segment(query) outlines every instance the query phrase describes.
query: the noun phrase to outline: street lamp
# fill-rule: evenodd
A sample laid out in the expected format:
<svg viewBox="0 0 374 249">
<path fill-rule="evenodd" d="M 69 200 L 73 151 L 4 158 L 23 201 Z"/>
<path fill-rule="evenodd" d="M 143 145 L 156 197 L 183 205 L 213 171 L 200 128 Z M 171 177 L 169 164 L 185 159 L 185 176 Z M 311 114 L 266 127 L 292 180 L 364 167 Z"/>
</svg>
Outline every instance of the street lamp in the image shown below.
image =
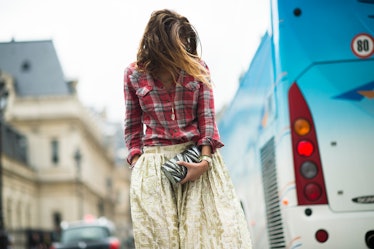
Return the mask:
<svg viewBox="0 0 374 249">
<path fill-rule="evenodd" d="M 4 222 L 3 209 L 3 173 L 2 156 L 3 134 L 2 132 L 3 128 L 3 115 L 5 111 L 5 109 L 7 105 L 9 93 L 6 87 L 5 81 L 1 78 L 1 74 L 0 77 L 0 248 L 7 248 L 9 244 L 9 239 L 7 234 L 5 230 Z"/>
<path fill-rule="evenodd" d="M 76 163 L 76 173 L 77 191 L 78 197 L 77 195 L 78 201 L 77 199 L 78 203 L 79 217 L 77 218 L 83 218 L 83 196 L 81 180 L 81 165 L 82 155 L 79 148 L 75 151 L 74 155 L 74 159 Z"/>
</svg>

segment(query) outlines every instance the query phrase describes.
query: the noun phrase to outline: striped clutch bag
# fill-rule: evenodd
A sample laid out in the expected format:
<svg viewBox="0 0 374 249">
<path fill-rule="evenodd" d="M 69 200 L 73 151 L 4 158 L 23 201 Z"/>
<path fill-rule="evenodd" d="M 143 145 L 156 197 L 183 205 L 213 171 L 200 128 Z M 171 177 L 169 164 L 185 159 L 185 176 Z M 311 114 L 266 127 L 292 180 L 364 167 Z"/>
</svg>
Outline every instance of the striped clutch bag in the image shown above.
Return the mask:
<svg viewBox="0 0 374 249">
<path fill-rule="evenodd" d="M 174 157 L 166 162 L 161 166 L 161 169 L 172 184 L 175 184 L 179 182 L 184 179 L 187 173 L 187 168 L 184 166 L 177 164 L 178 161 L 183 161 L 191 163 L 196 163 L 200 162 L 200 151 L 196 145 L 192 145 L 192 146 L 188 148 L 184 151 L 183 152 L 178 154 Z"/>
</svg>

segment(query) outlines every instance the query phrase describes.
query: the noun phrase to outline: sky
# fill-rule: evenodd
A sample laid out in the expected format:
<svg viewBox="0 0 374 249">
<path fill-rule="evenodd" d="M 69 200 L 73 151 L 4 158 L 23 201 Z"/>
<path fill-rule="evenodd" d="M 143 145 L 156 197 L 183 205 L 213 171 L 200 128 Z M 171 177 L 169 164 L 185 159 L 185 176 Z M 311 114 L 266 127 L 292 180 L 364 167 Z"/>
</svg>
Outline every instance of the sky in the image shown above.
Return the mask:
<svg viewBox="0 0 374 249">
<path fill-rule="evenodd" d="M 124 116 L 123 83 L 124 68 L 136 59 L 136 53 L 146 25 L 152 12 L 161 9 L 171 9 L 187 17 L 197 31 L 201 42 L 200 55 L 210 68 L 211 76 L 214 83 L 214 90 L 216 111 L 229 104 L 234 96 L 238 86 L 240 75 L 247 70 L 259 44 L 269 25 L 269 0 L 146 0 L 142 1 L 138 0 L 131 1 L 127 0 L 0 0 L 0 42 L 19 41 L 52 40 L 56 49 L 66 80 L 78 80 L 78 96 L 84 105 L 100 111 L 105 110 L 109 120 L 122 123 Z"/>
</svg>

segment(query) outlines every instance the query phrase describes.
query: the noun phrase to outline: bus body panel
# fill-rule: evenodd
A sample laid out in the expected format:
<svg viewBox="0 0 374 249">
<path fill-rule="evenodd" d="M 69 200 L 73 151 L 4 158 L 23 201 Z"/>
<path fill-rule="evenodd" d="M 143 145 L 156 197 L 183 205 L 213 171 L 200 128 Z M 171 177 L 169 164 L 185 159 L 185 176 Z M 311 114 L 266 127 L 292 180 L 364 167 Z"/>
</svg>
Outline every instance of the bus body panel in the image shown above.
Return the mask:
<svg viewBox="0 0 374 249">
<path fill-rule="evenodd" d="M 332 0 L 271 0 L 271 29 L 265 34 L 248 70 L 240 80 L 239 88 L 231 103 L 220 117 L 218 124 L 224 145 L 222 152 L 245 211 L 255 248 L 366 248 L 364 235 L 374 230 L 374 183 L 372 179 L 374 166 L 371 153 L 374 147 L 374 53 L 374 0 L 348 0 L 344 1 Z M 301 173 L 295 171 L 293 156 L 296 151 L 292 142 L 288 96 L 290 88 L 295 83 L 298 87 L 309 108 L 313 119 L 317 141 L 316 147 L 320 155 L 322 169 L 326 187 L 327 205 L 299 205 L 295 175 Z M 316 235 L 317 229 L 325 229 L 329 236 L 326 242 L 317 242 Z"/>
<path fill-rule="evenodd" d="M 287 248 L 321 248 L 332 249 L 336 248 L 343 249 L 351 249 L 355 248 L 359 249 L 363 249 L 367 248 L 364 238 L 366 232 L 373 229 L 372 224 L 373 216 L 373 212 L 366 212 L 354 213 L 348 212 L 338 213 L 332 212 L 327 206 L 316 206 L 312 208 L 312 216 L 305 216 L 305 207 L 293 207 L 285 210 L 285 219 L 290 222 L 293 226 L 288 226 L 286 230 L 288 234 L 289 240 Z M 328 239 L 324 244 L 316 241 L 315 236 L 317 231 L 323 229 L 328 231 Z"/>
</svg>

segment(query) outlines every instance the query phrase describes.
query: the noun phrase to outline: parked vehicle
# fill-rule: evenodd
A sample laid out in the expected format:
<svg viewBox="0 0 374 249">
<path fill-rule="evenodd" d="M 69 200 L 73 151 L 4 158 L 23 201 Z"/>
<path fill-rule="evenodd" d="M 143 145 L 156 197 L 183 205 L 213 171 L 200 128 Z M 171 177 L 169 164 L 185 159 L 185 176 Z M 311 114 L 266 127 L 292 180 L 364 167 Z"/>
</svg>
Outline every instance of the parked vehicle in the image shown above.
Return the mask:
<svg viewBox="0 0 374 249">
<path fill-rule="evenodd" d="M 68 223 L 64 221 L 61 225 L 62 230 L 60 240 L 59 242 L 53 244 L 52 249 L 116 249 L 120 249 L 120 243 L 119 239 L 115 237 L 115 228 L 112 222 L 104 218 L 95 219 L 75 222 Z"/>
</svg>

